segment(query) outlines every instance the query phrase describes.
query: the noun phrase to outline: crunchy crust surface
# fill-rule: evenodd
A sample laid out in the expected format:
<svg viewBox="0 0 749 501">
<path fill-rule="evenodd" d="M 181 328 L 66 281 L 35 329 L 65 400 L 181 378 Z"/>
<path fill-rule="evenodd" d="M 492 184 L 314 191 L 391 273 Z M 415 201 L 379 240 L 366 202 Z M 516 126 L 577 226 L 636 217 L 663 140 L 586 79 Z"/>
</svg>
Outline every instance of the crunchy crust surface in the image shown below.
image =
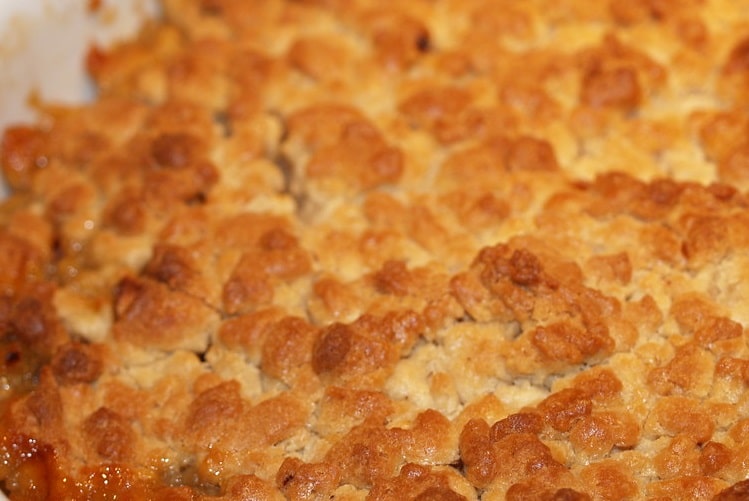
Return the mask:
<svg viewBox="0 0 749 501">
<path fill-rule="evenodd" d="M 92 48 L 86 63 L 101 92 L 95 102 L 75 109 L 43 104 L 43 122 L 4 131 L 0 161 L 12 195 L 0 206 L 0 361 L 0 484 L 12 499 L 299 500 L 481 500 L 748 499 L 749 448 L 749 6 L 742 0 L 557 1 L 431 0 L 388 2 L 361 0 L 163 0 L 163 19 L 145 28 L 138 38 L 107 52 Z"/>
</svg>

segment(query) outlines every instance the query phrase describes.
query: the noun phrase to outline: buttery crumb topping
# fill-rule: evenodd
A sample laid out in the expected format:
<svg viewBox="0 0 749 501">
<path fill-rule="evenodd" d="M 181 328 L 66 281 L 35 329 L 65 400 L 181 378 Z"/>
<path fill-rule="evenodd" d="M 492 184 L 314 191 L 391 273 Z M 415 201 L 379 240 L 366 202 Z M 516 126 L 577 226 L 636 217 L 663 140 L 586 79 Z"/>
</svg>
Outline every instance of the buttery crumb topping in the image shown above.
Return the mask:
<svg viewBox="0 0 749 501">
<path fill-rule="evenodd" d="M 95 102 L 77 107 L 42 104 L 40 123 L 9 127 L 2 136 L 0 164 L 11 193 L 0 206 L 0 486 L 12 499 L 295 500 L 729 500 L 749 497 L 749 49 L 749 11 L 745 2 L 730 0 L 555 1 L 423 0 L 392 2 L 360 0 L 163 0 L 163 15 L 132 40 L 108 50 L 92 47 L 85 63 L 99 90 Z"/>
</svg>

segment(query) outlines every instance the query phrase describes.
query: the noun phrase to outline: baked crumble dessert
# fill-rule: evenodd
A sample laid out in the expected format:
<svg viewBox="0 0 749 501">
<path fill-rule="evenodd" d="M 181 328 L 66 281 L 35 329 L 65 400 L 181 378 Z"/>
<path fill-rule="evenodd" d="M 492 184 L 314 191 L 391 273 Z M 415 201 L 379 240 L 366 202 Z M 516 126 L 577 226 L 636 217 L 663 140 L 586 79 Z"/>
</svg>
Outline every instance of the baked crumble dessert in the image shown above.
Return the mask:
<svg viewBox="0 0 749 501">
<path fill-rule="evenodd" d="M 477 500 L 749 499 L 749 195 L 749 9 L 743 0 L 558 1 L 416 0 L 395 3 L 370 0 L 163 0 L 163 18 L 145 27 L 137 38 L 108 51 L 92 48 L 86 64 L 100 91 L 95 102 L 76 108 L 42 103 L 39 124 L 10 127 L 2 138 L 2 169 L 11 193 L 0 208 L 0 308 L 2 359 L 0 480 L 10 499 Z"/>
</svg>

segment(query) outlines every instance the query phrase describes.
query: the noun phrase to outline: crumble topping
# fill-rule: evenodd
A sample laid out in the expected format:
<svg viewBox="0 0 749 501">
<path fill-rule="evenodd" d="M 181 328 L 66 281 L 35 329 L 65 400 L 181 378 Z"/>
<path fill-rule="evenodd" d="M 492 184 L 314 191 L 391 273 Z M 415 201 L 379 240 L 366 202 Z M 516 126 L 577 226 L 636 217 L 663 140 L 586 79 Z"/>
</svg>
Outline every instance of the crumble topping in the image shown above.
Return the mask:
<svg viewBox="0 0 749 501">
<path fill-rule="evenodd" d="M 749 448 L 749 307 L 749 168 L 749 15 L 740 3 L 724 0 L 607 2 L 561 1 L 418 0 L 398 5 L 364 0 L 163 0 L 163 18 L 145 27 L 137 38 L 109 50 L 92 47 L 86 62 L 100 92 L 94 102 L 76 108 L 43 103 L 40 124 L 12 126 L 3 134 L 0 161 L 11 194 L 0 206 L 0 322 L 2 329 L 0 484 L 11 498 L 452 500 L 547 499 L 744 499 Z"/>
</svg>

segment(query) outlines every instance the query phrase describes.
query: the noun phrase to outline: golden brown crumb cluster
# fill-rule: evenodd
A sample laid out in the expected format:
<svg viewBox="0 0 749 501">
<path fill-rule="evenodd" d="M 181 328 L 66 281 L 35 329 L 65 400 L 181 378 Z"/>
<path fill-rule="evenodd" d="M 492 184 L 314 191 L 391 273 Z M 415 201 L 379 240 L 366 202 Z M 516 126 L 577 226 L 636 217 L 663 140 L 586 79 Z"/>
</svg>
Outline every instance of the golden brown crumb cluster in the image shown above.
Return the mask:
<svg viewBox="0 0 749 501">
<path fill-rule="evenodd" d="M 372 0 L 163 0 L 163 19 L 145 27 L 137 39 L 106 52 L 92 47 L 86 64 L 101 92 L 95 102 L 75 109 L 44 104 L 40 124 L 10 127 L 3 135 L 0 162 L 11 194 L 0 207 L 0 485 L 13 499 L 296 500 L 729 500 L 749 497 L 749 112 L 749 11 L 744 2 L 729 0 L 556 1 L 430 0 L 385 3 Z"/>
</svg>

